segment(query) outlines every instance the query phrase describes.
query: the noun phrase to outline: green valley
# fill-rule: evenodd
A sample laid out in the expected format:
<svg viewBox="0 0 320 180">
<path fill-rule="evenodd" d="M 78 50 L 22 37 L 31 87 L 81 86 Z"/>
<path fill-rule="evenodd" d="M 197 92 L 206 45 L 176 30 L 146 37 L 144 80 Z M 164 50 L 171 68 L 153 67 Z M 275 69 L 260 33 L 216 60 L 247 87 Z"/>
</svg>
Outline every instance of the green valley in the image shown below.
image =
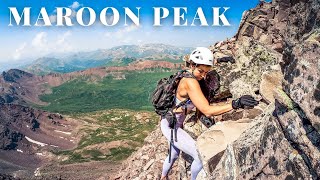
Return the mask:
<svg viewBox="0 0 320 180">
<path fill-rule="evenodd" d="M 49 105 L 41 107 L 43 109 L 52 112 L 57 112 L 67 114 L 90 112 L 100 110 L 119 108 L 123 109 L 140 110 L 153 110 L 149 100 L 150 94 L 154 89 L 158 80 L 163 77 L 168 76 L 174 72 L 163 72 L 163 68 L 161 71 L 159 70 L 146 71 L 124 72 L 125 79 L 116 79 L 111 76 L 108 76 L 102 79 L 93 82 L 87 78 L 81 78 L 65 83 L 60 86 L 53 88 L 51 94 L 42 95 L 40 98 L 41 100 L 49 103 Z"/>
<path fill-rule="evenodd" d="M 80 120 L 86 123 L 79 129 L 79 133 L 83 135 L 76 148 L 71 150 L 53 152 L 62 158 L 61 163 L 66 164 L 82 162 L 107 160 L 108 161 L 118 161 L 126 158 L 139 147 L 142 145 L 144 139 L 155 127 L 158 122 L 159 118 L 155 113 L 146 111 L 137 111 L 118 109 L 111 110 L 107 110 L 88 113 L 82 113 L 72 116 L 72 118 Z"/>
<path fill-rule="evenodd" d="M 92 76 L 82 76 L 76 79 L 66 82 L 59 86 L 52 88 L 52 93 L 41 95 L 40 99 L 49 104 L 46 106 L 36 106 L 42 109 L 52 112 L 57 112 L 82 123 L 81 127 L 77 130 L 81 137 L 78 141 L 78 145 L 75 149 L 53 152 L 58 158 L 60 163 L 65 164 L 69 164 L 94 161 L 110 161 L 112 162 L 124 160 L 140 147 L 141 147 L 145 138 L 150 132 L 154 130 L 159 121 L 159 117 L 153 110 L 150 100 L 150 96 L 160 78 L 167 77 L 177 71 L 166 68 L 151 68 L 140 71 L 128 71 L 114 72 L 103 78 L 96 78 Z"/>
</svg>

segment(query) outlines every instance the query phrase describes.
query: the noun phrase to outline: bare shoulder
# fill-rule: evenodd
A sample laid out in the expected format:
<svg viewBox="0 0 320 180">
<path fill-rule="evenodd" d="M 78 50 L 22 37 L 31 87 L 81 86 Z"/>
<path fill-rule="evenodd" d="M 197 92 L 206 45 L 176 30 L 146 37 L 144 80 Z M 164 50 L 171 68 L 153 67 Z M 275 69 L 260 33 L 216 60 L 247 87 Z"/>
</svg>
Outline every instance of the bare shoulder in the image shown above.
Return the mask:
<svg viewBox="0 0 320 180">
<path fill-rule="evenodd" d="M 183 97 L 187 97 L 188 95 L 188 91 L 190 88 L 190 86 L 194 86 L 198 83 L 195 79 L 191 78 L 182 78 L 180 81 L 180 82 L 178 86 L 177 93 L 178 91 L 178 96 Z M 193 84 L 195 85 L 192 85 Z"/>
<path fill-rule="evenodd" d="M 186 87 L 191 88 L 200 87 L 199 83 L 196 79 L 192 78 L 184 78 L 182 79 L 184 83 L 183 83 Z"/>
</svg>

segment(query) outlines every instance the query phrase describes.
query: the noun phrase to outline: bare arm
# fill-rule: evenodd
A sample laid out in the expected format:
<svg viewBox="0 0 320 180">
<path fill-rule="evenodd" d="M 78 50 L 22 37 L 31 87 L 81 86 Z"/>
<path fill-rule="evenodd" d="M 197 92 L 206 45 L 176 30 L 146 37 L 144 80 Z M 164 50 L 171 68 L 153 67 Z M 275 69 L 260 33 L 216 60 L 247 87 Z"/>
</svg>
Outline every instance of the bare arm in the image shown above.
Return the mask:
<svg viewBox="0 0 320 180">
<path fill-rule="evenodd" d="M 201 112 L 207 116 L 218 115 L 229 111 L 233 109 L 231 103 L 230 103 L 223 105 L 210 105 L 209 103 L 203 94 L 203 93 L 201 90 L 199 83 L 195 79 L 187 78 L 186 81 L 186 89 L 189 97 L 193 103 Z"/>
</svg>

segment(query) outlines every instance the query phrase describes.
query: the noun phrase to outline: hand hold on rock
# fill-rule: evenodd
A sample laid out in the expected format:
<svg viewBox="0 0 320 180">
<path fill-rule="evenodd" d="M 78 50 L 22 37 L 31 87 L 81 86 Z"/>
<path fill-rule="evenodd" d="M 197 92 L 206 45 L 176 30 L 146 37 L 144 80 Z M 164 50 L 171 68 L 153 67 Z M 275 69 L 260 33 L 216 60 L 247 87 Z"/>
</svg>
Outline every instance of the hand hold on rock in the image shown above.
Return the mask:
<svg viewBox="0 0 320 180">
<path fill-rule="evenodd" d="M 259 104 L 259 102 L 255 100 L 252 96 L 248 95 L 244 95 L 237 99 L 232 101 L 232 105 L 233 109 L 246 108 L 252 109 L 255 106 Z"/>
</svg>

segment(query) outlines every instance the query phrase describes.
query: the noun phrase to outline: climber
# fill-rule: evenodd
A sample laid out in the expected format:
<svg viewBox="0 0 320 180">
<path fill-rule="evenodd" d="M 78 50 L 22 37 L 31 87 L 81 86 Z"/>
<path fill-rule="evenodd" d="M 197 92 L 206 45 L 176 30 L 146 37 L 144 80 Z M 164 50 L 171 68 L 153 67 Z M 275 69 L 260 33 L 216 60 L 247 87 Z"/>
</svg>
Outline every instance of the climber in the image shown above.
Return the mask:
<svg viewBox="0 0 320 180">
<path fill-rule="evenodd" d="M 162 115 L 161 124 L 161 130 L 163 134 L 169 142 L 170 149 L 171 147 L 171 152 L 165 160 L 163 164 L 163 167 L 161 179 L 166 179 L 169 171 L 181 151 L 193 157 L 193 161 L 191 165 L 191 179 L 195 180 L 202 167 L 202 163 L 199 157 L 196 147 L 196 142 L 187 132 L 183 130 L 183 123 L 188 113 L 195 107 L 206 116 L 218 115 L 229 111 L 235 109 L 247 107 L 248 108 L 252 108 L 259 103 L 251 96 L 245 95 L 227 104 L 221 105 L 210 105 L 200 88 L 199 81 L 206 77 L 206 75 L 211 69 L 213 65 L 213 54 L 208 48 L 198 47 L 190 54 L 189 61 L 189 66 L 187 72 L 193 75 L 192 77 L 184 77 L 180 80 L 175 97 L 175 105 L 178 106 L 180 102 L 185 102 L 186 99 L 190 99 L 184 105 L 175 110 L 174 114 L 175 114 L 177 121 L 174 129 L 176 133 L 176 141 L 170 143 L 172 140 L 172 135 L 168 120 Z"/>
</svg>

